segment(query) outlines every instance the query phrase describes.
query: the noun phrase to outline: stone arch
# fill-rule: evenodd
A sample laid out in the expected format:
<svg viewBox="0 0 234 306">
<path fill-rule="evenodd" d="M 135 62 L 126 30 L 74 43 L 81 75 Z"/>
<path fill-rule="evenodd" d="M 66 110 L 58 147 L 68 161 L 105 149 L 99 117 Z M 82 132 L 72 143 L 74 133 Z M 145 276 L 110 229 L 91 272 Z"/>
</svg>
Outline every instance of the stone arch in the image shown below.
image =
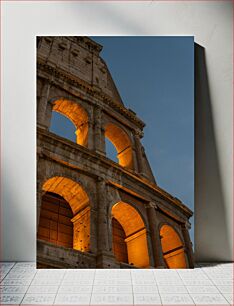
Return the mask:
<svg viewBox="0 0 234 306">
<path fill-rule="evenodd" d="M 65 98 L 56 98 L 58 99 L 53 99 L 52 106 L 53 104 L 52 111 L 53 111 L 57 112 L 65 116 L 75 125 L 76 129 L 77 140 L 77 144 L 87 147 L 88 145 L 89 122 L 89 117 L 87 112 L 84 107 L 77 103 Z"/>
<path fill-rule="evenodd" d="M 37 193 L 40 195 L 43 191 L 43 184 L 48 180 L 54 177 L 61 177 L 66 178 L 75 182 L 81 186 L 86 193 L 90 201 L 89 205 L 93 208 L 95 208 L 97 204 L 96 184 L 93 178 L 84 174 L 73 169 L 70 169 L 64 165 L 59 163 L 55 161 L 44 159 L 39 158 L 38 163 L 38 169 L 40 169 L 37 174 Z"/>
<path fill-rule="evenodd" d="M 150 265 L 149 261 L 149 257 L 146 228 L 145 223 L 141 215 L 138 210 L 131 205 L 121 201 L 121 202 L 116 203 L 112 206 L 111 211 L 112 218 L 114 218 L 119 224 L 124 232 L 125 236 L 123 240 L 123 234 L 121 239 L 119 239 L 119 242 L 115 241 L 113 236 L 112 246 L 115 253 L 117 248 L 119 253 L 121 253 L 120 246 L 124 243 L 126 244 L 127 252 L 127 257 L 128 263 L 141 268 L 146 268 Z"/>
<path fill-rule="evenodd" d="M 117 157 L 120 165 L 127 168 L 132 169 L 133 169 L 133 149 L 131 140 L 128 134 L 124 130 L 124 129 L 119 127 L 118 125 L 112 123 L 108 123 L 104 126 L 105 132 L 105 137 L 113 144 L 116 149 L 117 153 Z"/>
<path fill-rule="evenodd" d="M 184 245 L 183 240 L 181 236 L 177 230 L 171 225 L 167 223 L 164 223 L 159 226 L 160 232 L 160 236 L 162 249 L 164 260 L 168 268 L 187 268 L 186 255 L 184 249 Z"/>
<path fill-rule="evenodd" d="M 57 195 L 63 198 L 69 205 L 71 209 L 72 213 L 72 217 L 70 221 L 73 223 L 73 248 L 80 251 L 85 252 L 89 251 L 90 247 L 90 203 L 89 198 L 86 192 L 80 184 L 73 180 L 62 176 L 53 176 L 45 181 L 42 186 L 42 188 L 44 195 L 50 193 Z M 41 220 L 44 216 L 40 214 L 39 228 L 38 233 L 40 233 Z M 62 215 L 57 217 L 60 219 L 63 219 Z M 46 219 L 51 219 L 51 215 L 50 217 Z M 43 207 L 43 200 L 42 205 Z"/>
<path fill-rule="evenodd" d="M 70 206 L 68 202 L 64 198 L 59 195 L 55 193 L 49 192 L 44 192 L 41 197 L 41 201 L 39 225 L 37 236 L 38 239 L 46 241 L 56 245 L 65 247 L 69 248 L 73 248 L 73 225 L 71 221 L 73 214 Z"/>
</svg>

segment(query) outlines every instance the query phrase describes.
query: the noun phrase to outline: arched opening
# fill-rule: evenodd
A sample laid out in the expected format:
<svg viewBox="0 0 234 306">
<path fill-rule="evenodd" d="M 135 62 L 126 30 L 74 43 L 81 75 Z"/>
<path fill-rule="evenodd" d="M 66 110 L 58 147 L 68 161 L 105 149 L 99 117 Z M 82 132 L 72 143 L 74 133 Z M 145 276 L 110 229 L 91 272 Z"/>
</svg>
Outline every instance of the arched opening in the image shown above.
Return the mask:
<svg viewBox="0 0 234 306">
<path fill-rule="evenodd" d="M 121 202 L 119 202 L 112 207 L 112 232 L 113 236 L 112 242 L 112 246 L 114 254 L 117 260 L 123 262 L 133 265 L 140 268 L 145 268 L 149 267 L 149 258 L 147 241 L 146 230 L 145 225 L 140 215 L 135 208 L 128 204 Z"/>
<path fill-rule="evenodd" d="M 107 138 L 105 140 L 106 153 L 106 157 L 107 157 L 117 163 L 119 163 L 119 161 L 117 157 L 117 153 L 118 154 L 116 149 L 112 142 Z"/>
<path fill-rule="evenodd" d="M 38 235 L 38 239 L 50 242 L 57 245 L 66 247 L 71 248 L 73 247 L 73 225 L 71 221 L 73 214 L 69 204 L 65 199 L 57 194 L 49 192 L 47 192 L 43 195 L 42 199 Z"/>
<path fill-rule="evenodd" d="M 113 244 L 113 251 L 117 260 L 120 262 L 123 262 L 128 263 L 128 256 L 127 249 L 127 245 L 125 241 L 126 237 L 126 235 L 123 228 L 116 218 L 112 218 L 112 237 L 113 241 L 112 246 Z"/>
<path fill-rule="evenodd" d="M 76 143 L 77 139 L 76 132 L 76 128 L 72 122 L 65 116 L 57 112 L 52 111 L 51 123 L 50 127 L 50 131 L 55 134 L 70 140 Z"/>
<path fill-rule="evenodd" d="M 163 225 L 160 230 L 161 243 L 162 247 L 163 255 L 165 262 L 168 268 L 185 268 L 187 267 L 183 244 L 179 236 L 176 232 L 171 226 L 167 225 Z"/>
<path fill-rule="evenodd" d="M 116 156 L 120 165 L 127 168 L 132 169 L 133 169 L 133 160 L 132 145 L 128 135 L 122 129 L 115 125 L 111 123 L 110 123 L 105 126 L 105 136 L 114 146 L 117 152 L 117 156 Z"/>
<path fill-rule="evenodd" d="M 38 232 L 38 239 L 49 241 L 43 238 L 42 232 L 44 231 L 45 217 L 46 217 L 47 227 L 54 225 L 53 221 L 57 218 L 57 226 L 63 227 L 63 232 L 67 230 L 66 234 L 70 236 L 70 241 L 66 235 L 67 240 L 64 246 L 73 248 L 80 251 L 85 252 L 89 251 L 90 247 L 90 210 L 89 199 L 86 193 L 80 184 L 68 178 L 56 176 L 49 179 L 44 183 L 42 188 L 45 193 L 42 199 L 41 211 L 40 216 Z M 64 224 L 70 228 L 60 226 L 60 224 Z M 53 214 L 54 211 L 58 211 L 57 215 Z M 57 242 L 56 245 L 63 245 Z M 55 243 L 51 239 L 50 242 Z M 49 204 L 48 201 L 48 195 L 49 197 Z M 72 235 L 71 232 L 71 226 L 72 228 Z M 68 208 L 69 205 L 70 211 Z"/>
<path fill-rule="evenodd" d="M 65 116 L 75 125 L 76 129 L 75 133 L 77 137 L 76 138 L 76 143 L 83 146 L 87 147 L 88 145 L 88 116 L 86 110 L 78 104 L 69 100 L 63 99 L 58 99 L 60 100 L 56 100 L 53 104 L 53 111 L 57 112 Z"/>
</svg>

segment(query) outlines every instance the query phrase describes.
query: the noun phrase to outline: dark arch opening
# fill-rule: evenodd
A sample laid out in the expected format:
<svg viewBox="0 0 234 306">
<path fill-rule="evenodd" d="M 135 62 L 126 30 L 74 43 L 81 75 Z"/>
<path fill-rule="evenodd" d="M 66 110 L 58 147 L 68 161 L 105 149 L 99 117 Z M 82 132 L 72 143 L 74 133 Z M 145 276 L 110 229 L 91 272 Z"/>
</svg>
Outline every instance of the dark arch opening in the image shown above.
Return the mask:
<svg viewBox="0 0 234 306">
<path fill-rule="evenodd" d="M 73 247 L 73 225 L 71 221 L 72 217 L 73 217 L 73 213 L 69 204 L 64 198 L 57 194 L 50 192 L 46 192 L 42 197 L 41 209 L 40 216 L 38 232 L 38 239 L 50 242 L 56 245 L 71 248 Z"/>
<path fill-rule="evenodd" d="M 117 260 L 120 262 L 128 263 L 128 258 L 127 245 L 125 241 L 126 237 L 125 231 L 124 230 L 120 223 L 119 224 L 118 220 L 113 217 L 112 220 L 112 246 L 114 254 Z"/>
<path fill-rule="evenodd" d="M 41 209 L 38 232 L 38 239 L 40 239 L 52 242 L 58 245 L 62 245 L 68 247 L 72 247 L 77 250 L 84 252 L 88 252 L 90 249 L 90 204 L 88 195 L 80 184 L 66 177 L 55 176 L 46 180 L 43 184 L 42 189 L 44 193 L 42 197 L 42 202 Z M 72 223 L 72 240 L 73 244 L 68 243 L 64 245 L 51 240 L 51 236 L 48 236 L 48 226 L 50 226 L 50 220 L 58 220 L 57 224 L 58 223 L 64 222 L 68 223 L 69 218 L 69 227 Z M 61 201 L 61 197 L 69 207 L 69 211 L 70 213 L 64 216 L 65 211 L 62 209 L 58 216 L 51 214 L 51 210 L 53 214 L 53 212 L 58 209 L 58 201 Z M 41 220 L 45 214 L 45 213 L 41 212 L 46 209 L 46 214 L 50 214 L 50 218 L 45 218 L 48 220 L 42 220 L 44 225 L 45 221 L 47 224 L 47 236 L 43 231 L 41 227 Z M 45 203 L 45 195 L 53 195 L 55 199 L 53 197 L 53 205 L 48 208 L 48 203 Z M 69 234 L 71 232 L 65 232 L 65 234 Z M 64 235 L 59 235 L 62 237 L 66 238 Z"/>
</svg>

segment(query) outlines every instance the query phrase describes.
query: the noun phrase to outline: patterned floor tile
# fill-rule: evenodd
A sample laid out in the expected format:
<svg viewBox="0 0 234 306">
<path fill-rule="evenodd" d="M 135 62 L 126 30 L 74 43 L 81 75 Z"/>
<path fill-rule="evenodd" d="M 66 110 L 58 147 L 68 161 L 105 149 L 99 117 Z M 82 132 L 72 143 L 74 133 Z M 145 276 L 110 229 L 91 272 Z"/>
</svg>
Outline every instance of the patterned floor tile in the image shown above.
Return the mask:
<svg viewBox="0 0 234 306">
<path fill-rule="evenodd" d="M 233 293 L 233 286 L 231 285 L 217 285 L 218 290 L 222 293 L 226 293 L 231 294 Z"/>
<path fill-rule="evenodd" d="M 0 276 L 1 276 L 8 273 L 12 268 L 10 267 L 0 267 Z"/>
<path fill-rule="evenodd" d="M 196 305 L 219 305 L 219 306 L 223 305 L 227 305 L 229 304 L 225 298 L 220 294 L 190 294 L 194 301 Z"/>
<path fill-rule="evenodd" d="M 94 285 L 131 285 L 132 283 L 131 279 L 115 279 L 109 280 L 107 279 L 99 280 L 95 278 L 94 283 Z"/>
<path fill-rule="evenodd" d="M 91 305 L 133 305 L 133 298 L 132 294 L 92 294 L 91 301 Z"/>
<path fill-rule="evenodd" d="M 187 294 L 188 292 L 185 286 L 181 286 L 173 285 L 175 286 L 162 285 L 158 285 L 158 289 L 160 294 L 175 293 L 185 293 Z"/>
<path fill-rule="evenodd" d="M 207 274 L 211 280 L 221 279 L 228 280 L 233 280 L 233 276 L 232 274 L 228 274 L 224 272 L 218 274 L 217 273 L 213 274 L 215 273 L 209 273 Z"/>
<path fill-rule="evenodd" d="M 232 305 L 234 304 L 234 299 L 233 294 L 223 294 L 223 295 L 228 302 Z"/>
<path fill-rule="evenodd" d="M 134 305 L 161 305 L 161 299 L 159 295 L 160 294 L 143 294 L 145 295 L 139 294 L 134 294 Z"/>
<path fill-rule="evenodd" d="M 0 294 L 13 294 L 17 293 L 22 294 L 26 292 L 28 288 L 28 286 L 5 286 L 7 285 L 3 286 L 1 284 L 0 289 Z"/>
<path fill-rule="evenodd" d="M 44 275 L 39 274 L 41 275 L 36 274 L 35 279 L 46 280 L 54 280 L 61 281 L 63 279 L 63 275 L 46 274 L 45 275 L 43 274 Z"/>
<path fill-rule="evenodd" d="M 181 279 L 172 279 L 174 278 L 167 279 L 163 278 L 161 279 L 156 279 L 156 282 L 158 286 L 161 285 L 175 286 L 176 285 L 183 286 L 184 284 Z"/>
<path fill-rule="evenodd" d="M 31 282 L 31 278 L 29 279 L 6 279 L 2 280 L 1 285 L 12 286 L 28 286 Z"/>
<path fill-rule="evenodd" d="M 34 277 L 35 273 L 34 272 L 22 273 L 24 274 L 19 273 L 15 273 L 9 272 L 5 278 L 6 279 L 19 279 L 23 280 L 24 279 L 32 279 Z"/>
<path fill-rule="evenodd" d="M 95 276 L 90 275 L 92 276 L 87 275 L 89 276 L 78 275 L 72 274 L 73 275 L 67 274 L 63 277 L 63 282 L 79 282 L 83 280 L 84 281 L 89 282 L 91 278 L 93 281 L 93 277 Z"/>
<path fill-rule="evenodd" d="M 24 267 L 31 268 L 36 268 L 36 263 L 34 262 L 17 262 L 15 265 L 15 267 L 23 267 L 26 268 Z"/>
<path fill-rule="evenodd" d="M 218 289 L 214 286 L 186 286 L 187 289 L 189 293 L 219 293 Z"/>
<path fill-rule="evenodd" d="M 55 305 L 89 305 L 91 297 L 91 295 L 85 294 L 58 294 L 56 297 L 54 304 Z"/>
<path fill-rule="evenodd" d="M 0 275 L 0 280 L 3 281 L 1 280 L 5 279 L 6 275 L 7 277 L 8 271 L 4 271 L 6 272 L 2 272 Z"/>
<path fill-rule="evenodd" d="M 118 276 L 120 275 L 116 276 L 108 276 L 107 274 L 106 278 L 104 275 L 95 275 L 95 279 L 102 281 L 102 280 L 106 280 L 110 281 L 113 280 L 117 280 L 124 279 L 131 280 L 131 276 L 130 275 L 126 276 Z"/>
<path fill-rule="evenodd" d="M 50 278 L 46 279 L 40 278 L 39 279 L 35 279 L 32 281 L 32 285 L 35 286 L 47 286 L 52 285 L 57 286 L 55 285 L 60 285 L 61 281 L 61 279 L 48 279 Z"/>
<path fill-rule="evenodd" d="M 65 294 L 82 293 L 91 293 L 92 291 L 92 286 L 90 285 L 84 286 L 86 285 L 61 285 L 58 292 L 60 294 Z"/>
<path fill-rule="evenodd" d="M 64 278 L 61 283 L 63 285 L 91 285 L 93 284 L 93 280 L 92 278 L 88 279 L 71 279 L 73 278 L 69 279 L 69 278 L 65 280 Z"/>
<path fill-rule="evenodd" d="M 219 286 L 217 285 L 226 286 L 233 286 L 233 280 L 227 279 L 229 280 L 225 279 L 213 279 L 212 281 L 215 285 Z"/>
<path fill-rule="evenodd" d="M 8 304 L 12 305 L 14 304 L 19 305 L 23 298 L 24 294 L 1 294 L 0 297 L 0 303 L 1 305 Z"/>
<path fill-rule="evenodd" d="M 110 294 L 114 293 L 118 294 L 127 293 L 132 293 L 132 286 L 129 285 L 125 286 L 116 285 L 114 286 L 98 285 L 94 285 L 92 290 L 93 294 Z"/>
<path fill-rule="evenodd" d="M 134 279 L 133 277 L 132 282 L 132 284 L 135 285 L 151 285 L 156 284 L 156 282 L 154 278 L 136 278 Z"/>
<path fill-rule="evenodd" d="M 15 262 L 0 262 L 0 269 L 3 268 L 12 268 L 15 264 Z"/>
<path fill-rule="evenodd" d="M 41 305 L 52 305 L 54 301 L 55 297 L 55 294 L 31 294 L 27 293 L 24 298 L 22 302 L 22 304 L 32 305 L 36 304 Z"/>
<path fill-rule="evenodd" d="M 212 280 L 204 280 L 188 279 L 183 279 L 183 283 L 187 286 L 200 286 L 198 285 L 207 286 L 211 286 L 214 284 L 210 281 Z"/>
<path fill-rule="evenodd" d="M 67 271 L 64 276 L 64 279 L 70 278 L 75 279 L 86 279 L 93 278 L 95 274 L 93 273 L 88 273 L 90 272 L 84 273 L 78 273 Z"/>
<path fill-rule="evenodd" d="M 151 293 L 155 294 L 158 293 L 158 287 L 155 285 L 141 286 L 137 285 L 133 285 L 133 290 L 134 294 L 138 294 L 140 293 L 145 294 L 145 293 L 149 294 L 147 293 Z"/>
<path fill-rule="evenodd" d="M 194 303 L 190 296 L 187 294 L 161 294 L 162 304 L 169 305 L 186 305 L 186 306 L 190 305 L 194 305 Z"/>
<path fill-rule="evenodd" d="M 159 305 L 163 302 L 166 305 L 202 305 L 226 305 L 233 302 L 232 290 L 233 286 L 233 264 L 222 264 L 214 265 L 206 264 L 193 270 L 183 269 L 179 269 L 169 270 L 165 269 L 155 270 L 87 270 L 43 269 L 35 270 L 35 263 L 24 263 L 0 263 L 0 276 L 5 277 L 1 282 L 0 289 L 1 296 L 0 305 L 19 304 L 21 300 L 23 304 L 41 304 L 52 305 L 53 303 L 63 305 L 89 305 L 90 301 L 92 305 Z"/>
<path fill-rule="evenodd" d="M 138 269 L 140 270 L 131 270 L 131 272 L 130 272 L 132 277 L 138 277 L 136 278 L 142 277 L 151 278 L 149 277 L 153 278 L 154 276 L 154 274 L 152 270 L 144 270 Z"/>
<path fill-rule="evenodd" d="M 29 287 L 27 293 L 34 294 L 40 293 L 43 294 L 41 293 L 50 294 L 57 293 L 59 286 L 48 285 L 46 286 L 33 286 L 33 285 Z"/>
</svg>

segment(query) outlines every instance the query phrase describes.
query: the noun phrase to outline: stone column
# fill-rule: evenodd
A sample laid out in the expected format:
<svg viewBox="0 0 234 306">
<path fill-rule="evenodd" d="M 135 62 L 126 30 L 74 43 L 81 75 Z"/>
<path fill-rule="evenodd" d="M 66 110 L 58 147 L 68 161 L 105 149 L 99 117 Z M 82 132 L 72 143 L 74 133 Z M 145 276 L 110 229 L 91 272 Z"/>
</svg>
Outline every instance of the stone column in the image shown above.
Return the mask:
<svg viewBox="0 0 234 306">
<path fill-rule="evenodd" d="M 37 124 L 43 128 L 47 129 L 49 128 L 48 124 L 48 120 L 46 120 L 47 107 L 49 96 L 50 89 L 51 85 L 49 81 L 46 81 L 43 86 L 41 93 L 41 95 L 37 104 Z"/>
<path fill-rule="evenodd" d="M 98 206 L 98 250 L 101 251 L 109 251 L 108 234 L 107 209 L 106 188 L 106 184 L 104 179 L 100 177 L 98 179 L 97 186 Z"/>
<path fill-rule="evenodd" d="M 97 266 L 99 268 L 118 268 L 115 263 L 115 258 L 112 252 L 110 251 L 111 249 L 109 245 L 109 240 L 108 233 L 109 235 L 108 226 L 108 211 L 107 192 L 105 180 L 99 176 L 97 184 L 98 207 L 98 226 L 97 243 L 98 247 Z"/>
<path fill-rule="evenodd" d="M 37 212 L 37 217 L 36 215 L 37 221 L 37 232 L 38 232 L 40 217 L 41 208 L 42 202 L 42 198 L 43 196 L 46 192 L 42 190 L 38 190 L 37 193 L 36 199 L 37 203 L 36 202 Z"/>
<path fill-rule="evenodd" d="M 149 268 L 155 268 L 155 263 L 153 249 L 152 243 L 153 241 L 152 242 L 151 232 L 147 230 L 146 233 L 147 244 L 148 248 L 149 264 Z"/>
<path fill-rule="evenodd" d="M 184 238 L 185 244 L 185 249 L 187 256 L 189 267 L 190 268 L 194 268 L 194 257 L 193 252 L 192 243 L 190 239 L 189 230 L 191 227 L 189 223 L 187 222 L 185 222 L 182 226 L 182 233 Z"/>
<path fill-rule="evenodd" d="M 95 106 L 94 111 L 94 122 L 93 126 L 94 132 L 94 150 L 98 153 L 105 156 L 105 137 L 104 132 L 102 128 L 102 110 L 100 106 Z"/>
<path fill-rule="evenodd" d="M 92 208 L 91 206 L 90 213 L 90 252 L 94 254 L 97 254 L 97 238 L 98 222 L 98 213 L 96 208 Z"/>
<path fill-rule="evenodd" d="M 36 223 L 37 233 L 38 231 L 40 216 L 41 209 L 42 197 L 45 192 L 42 189 L 42 184 L 45 173 L 45 164 L 42 160 L 43 156 L 42 152 L 42 148 L 41 147 L 37 149 L 37 172 L 36 181 L 37 179 L 36 186 L 36 213 L 37 225 Z"/>
<path fill-rule="evenodd" d="M 158 228 L 158 225 L 157 208 L 156 204 L 152 202 L 151 202 L 146 206 L 148 219 L 152 240 L 152 246 L 155 264 L 155 267 L 158 268 L 165 268 L 165 264 L 164 262 L 162 249 L 160 235 Z"/>
<path fill-rule="evenodd" d="M 145 173 L 144 172 L 144 167 L 142 151 L 142 146 L 140 141 L 140 137 L 139 133 L 137 133 L 134 135 L 136 151 L 136 155 L 138 167 L 138 172 L 141 174 Z"/>
<path fill-rule="evenodd" d="M 37 203 L 36 202 L 37 212 L 37 217 L 36 215 L 37 219 L 37 233 L 38 231 L 38 230 L 40 218 L 41 204 L 43 192 L 41 191 L 37 191 L 37 195 L 36 199 Z"/>
</svg>

